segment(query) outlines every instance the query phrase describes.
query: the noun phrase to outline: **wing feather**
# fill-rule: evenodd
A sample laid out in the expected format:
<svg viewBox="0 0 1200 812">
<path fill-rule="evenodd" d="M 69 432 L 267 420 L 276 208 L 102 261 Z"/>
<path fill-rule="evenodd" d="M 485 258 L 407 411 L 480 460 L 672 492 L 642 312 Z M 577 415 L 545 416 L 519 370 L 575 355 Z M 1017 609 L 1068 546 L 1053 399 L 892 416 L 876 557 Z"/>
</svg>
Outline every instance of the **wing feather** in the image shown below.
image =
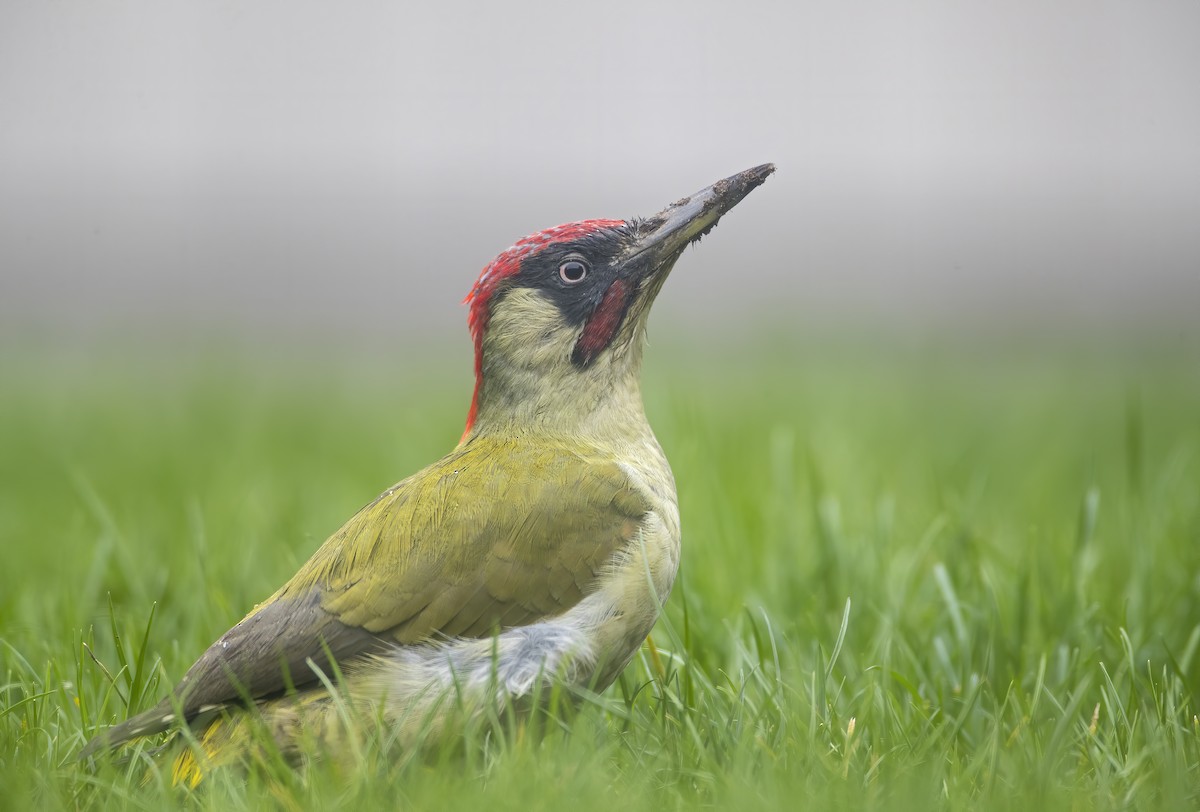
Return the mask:
<svg viewBox="0 0 1200 812">
<path fill-rule="evenodd" d="M 205 709 L 247 698 L 259 698 L 314 681 L 309 659 L 328 674 L 327 650 L 340 663 L 389 644 L 418 642 L 450 636 L 481 636 L 564 612 L 582 599 L 612 556 L 634 537 L 650 506 L 619 467 L 583 450 L 503 439 L 477 438 L 437 463 L 393 487 L 356 514 L 316 552 L 287 584 L 210 647 L 187 673 L 170 698 L 95 740 L 88 750 L 166 729 L 173 721 L 173 702 L 178 702 L 189 720 Z"/>
</svg>

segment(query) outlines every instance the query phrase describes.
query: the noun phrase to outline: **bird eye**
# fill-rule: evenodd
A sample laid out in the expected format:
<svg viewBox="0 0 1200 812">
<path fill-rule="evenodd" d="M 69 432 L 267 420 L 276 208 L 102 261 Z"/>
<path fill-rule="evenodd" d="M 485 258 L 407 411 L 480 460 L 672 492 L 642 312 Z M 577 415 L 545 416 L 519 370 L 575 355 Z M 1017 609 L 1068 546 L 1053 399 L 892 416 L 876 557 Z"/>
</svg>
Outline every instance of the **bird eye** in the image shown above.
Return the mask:
<svg viewBox="0 0 1200 812">
<path fill-rule="evenodd" d="M 563 262 L 559 267 L 559 275 L 561 280 L 568 285 L 574 285 L 583 281 L 587 274 L 588 270 L 587 265 L 582 261 L 575 259 L 570 259 Z"/>
</svg>

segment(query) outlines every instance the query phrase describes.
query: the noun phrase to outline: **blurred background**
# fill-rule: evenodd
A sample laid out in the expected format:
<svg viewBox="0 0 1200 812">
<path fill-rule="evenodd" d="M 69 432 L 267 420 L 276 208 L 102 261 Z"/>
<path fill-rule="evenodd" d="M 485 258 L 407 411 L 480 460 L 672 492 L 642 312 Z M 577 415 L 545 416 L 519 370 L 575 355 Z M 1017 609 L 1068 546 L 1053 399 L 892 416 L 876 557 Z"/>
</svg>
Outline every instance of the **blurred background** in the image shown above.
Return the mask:
<svg viewBox="0 0 1200 812">
<path fill-rule="evenodd" d="M 842 334 L 1151 333 L 1162 338 L 1191 330 L 1200 311 L 1200 6 L 1190 2 L 606 3 L 602 5 L 254 2 L 9 2 L 0 33 L 0 339 L 86 346 L 104 337 L 362 345 L 413 338 L 469 356 L 462 299 L 482 265 L 521 235 L 567 220 L 647 214 L 732 172 L 772 160 L 780 171 L 683 262 L 657 307 L 656 334 L 724 336 L 764 327 Z"/>
</svg>

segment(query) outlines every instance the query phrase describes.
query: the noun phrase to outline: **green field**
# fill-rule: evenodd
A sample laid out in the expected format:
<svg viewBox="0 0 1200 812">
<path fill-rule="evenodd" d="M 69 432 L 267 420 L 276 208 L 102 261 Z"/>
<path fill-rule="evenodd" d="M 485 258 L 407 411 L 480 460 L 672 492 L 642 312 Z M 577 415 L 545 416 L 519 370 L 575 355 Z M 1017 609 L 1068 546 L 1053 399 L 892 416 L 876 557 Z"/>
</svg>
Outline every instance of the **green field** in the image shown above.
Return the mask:
<svg viewBox="0 0 1200 812">
<path fill-rule="evenodd" d="M 646 409 L 676 472 L 684 527 L 684 563 L 665 619 L 654 632 L 661 669 L 647 649 L 605 696 L 541 735 L 494 734 L 439 753 L 401 753 L 377 735 L 349 770 L 317 759 L 304 771 L 224 772 L 196 791 L 171 790 L 145 759 L 84 770 L 73 757 L 93 731 L 155 701 L 210 642 L 276 588 L 340 523 L 381 490 L 451 449 L 460 434 L 470 389 L 465 339 L 443 365 L 413 362 L 404 348 L 352 355 L 331 351 L 3 350 L 0 361 L 0 808 L 338 808 L 611 810 L 716 808 L 983 809 L 1189 809 L 1200 805 L 1200 346 L 1189 339 L 1110 345 L 1027 342 L 753 342 L 737 346 L 654 343 L 647 352 Z"/>
</svg>

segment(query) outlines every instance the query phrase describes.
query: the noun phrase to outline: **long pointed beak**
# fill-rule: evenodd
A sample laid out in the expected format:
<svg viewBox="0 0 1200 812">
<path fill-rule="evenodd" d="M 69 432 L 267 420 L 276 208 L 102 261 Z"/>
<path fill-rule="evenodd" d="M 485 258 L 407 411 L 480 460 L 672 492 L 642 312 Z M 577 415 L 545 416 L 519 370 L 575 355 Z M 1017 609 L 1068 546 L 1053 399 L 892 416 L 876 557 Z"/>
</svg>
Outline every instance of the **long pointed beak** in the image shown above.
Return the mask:
<svg viewBox="0 0 1200 812">
<path fill-rule="evenodd" d="M 584 325 L 573 351 L 572 360 L 578 367 L 586 367 L 605 349 L 612 345 L 618 329 L 631 337 L 640 329 L 644 329 L 650 308 L 676 261 L 687 246 L 709 232 L 723 216 L 775 171 L 774 164 L 763 164 L 724 179 L 688 197 L 675 202 L 653 217 L 629 221 L 631 234 L 616 277 L 608 286 Z M 626 347 L 631 343 L 640 348 L 641 343 L 626 341 Z M 640 358 L 640 349 L 632 357 Z"/>
<path fill-rule="evenodd" d="M 666 263 L 669 267 L 687 245 L 708 233 L 717 223 L 719 219 L 765 181 L 775 170 L 775 165 L 768 163 L 744 171 L 722 180 L 690 196 L 675 202 L 659 213 L 641 222 L 640 229 L 644 234 L 633 246 L 626 262 L 639 268 L 645 274 L 652 274 Z"/>
</svg>

